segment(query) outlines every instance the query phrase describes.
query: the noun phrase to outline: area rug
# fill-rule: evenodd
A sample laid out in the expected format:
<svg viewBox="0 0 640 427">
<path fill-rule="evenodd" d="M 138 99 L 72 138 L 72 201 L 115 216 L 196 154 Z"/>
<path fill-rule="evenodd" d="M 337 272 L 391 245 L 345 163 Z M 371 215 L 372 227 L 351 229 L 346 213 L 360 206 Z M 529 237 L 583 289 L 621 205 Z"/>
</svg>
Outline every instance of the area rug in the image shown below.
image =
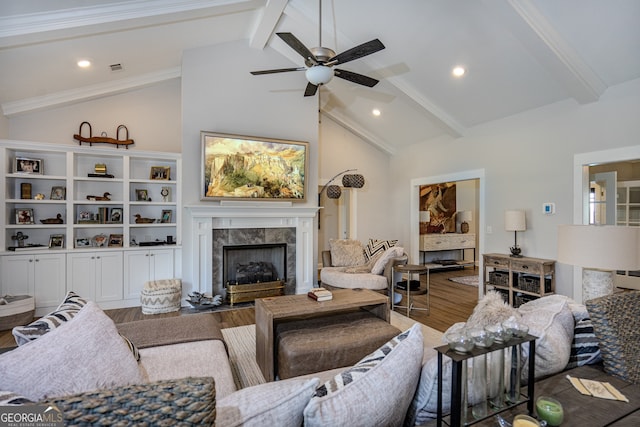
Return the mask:
<svg viewBox="0 0 640 427">
<path fill-rule="evenodd" d="M 471 286 L 476 286 L 476 288 L 479 284 L 479 279 L 478 275 L 471 275 L 473 276 L 468 276 L 454 277 L 447 279 L 449 280 L 458 283 Z"/>
<path fill-rule="evenodd" d="M 237 327 L 221 329 L 229 350 L 229 359 L 237 389 L 240 389 L 264 383 L 265 380 L 257 364 L 255 354 L 256 345 L 255 342 L 255 325 L 246 325 Z M 423 360 L 436 354 L 433 348 L 442 345 L 442 333 L 425 325 L 420 324 L 423 333 L 425 352 Z M 391 324 L 399 329 L 403 331 L 410 328 L 414 323 L 418 323 L 398 313 L 391 312 Z"/>
</svg>

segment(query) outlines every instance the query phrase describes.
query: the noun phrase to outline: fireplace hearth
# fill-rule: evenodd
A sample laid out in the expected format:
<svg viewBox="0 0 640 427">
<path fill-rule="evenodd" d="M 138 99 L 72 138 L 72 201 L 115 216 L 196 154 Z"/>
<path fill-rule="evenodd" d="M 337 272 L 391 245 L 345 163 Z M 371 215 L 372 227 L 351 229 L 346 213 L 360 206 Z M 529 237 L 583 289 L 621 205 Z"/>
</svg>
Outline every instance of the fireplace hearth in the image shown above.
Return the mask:
<svg viewBox="0 0 640 427">
<path fill-rule="evenodd" d="M 257 298 L 283 295 L 287 276 L 287 243 L 266 243 L 264 244 L 232 245 L 223 245 L 223 281 L 226 292 L 226 298 L 230 305 L 236 303 L 252 301 Z"/>
</svg>

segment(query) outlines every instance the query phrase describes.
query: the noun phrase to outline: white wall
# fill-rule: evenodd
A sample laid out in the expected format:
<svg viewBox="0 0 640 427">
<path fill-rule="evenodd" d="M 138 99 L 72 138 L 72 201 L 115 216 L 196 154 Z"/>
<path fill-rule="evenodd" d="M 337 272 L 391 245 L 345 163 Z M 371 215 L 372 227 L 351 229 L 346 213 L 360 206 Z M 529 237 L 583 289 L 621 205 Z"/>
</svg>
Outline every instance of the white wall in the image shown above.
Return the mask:
<svg viewBox="0 0 640 427">
<path fill-rule="evenodd" d="M 389 173 L 390 156 L 369 144 L 327 117 L 323 115 L 320 131 L 320 179 L 325 181 L 330 179 L 339 172 L 349 169 L 358 169 L 357 173 L 364 175 L 365 179 L 365 186 L 360 189 L 354 190 L 355 195 L 357 214 L 355 223 L 357 228 L 354 238 L 366 242 L 369 238 L 380 239 L 400 239 L 397 233 L 398 229 L 393 223 L 391 203 L 391 194 L 394 190 Z"/>
<path fill-rule="evenodd" d="M 309 165 L 307 179 L 307 198 L 305 203 L 294 203 L 297 207 L 317 207 L 318 163 L 318 130 L 317 97 L 303 97 L 306 81 L 303 73 L 287 73 L 271 76 L 253 76 L 244 70 L 281 68 L 284 61 L 281 55 L 268 48 L 263 50 L 251 49 L 246 40 L 195 49 L 184 52 L 182 68 L 182 107 L 183 205 L 220 204 L 214 201 L 200 202 L 201 147 L 200 132 L 207 131 L 305 141 L 309 142 Z M 184 214 L 183 235 L 183 281 L 190 285 L 193 275 L 189 217 Z"/>
<path fill-rule="evenodd" d="M 517 235 L 525 256 L 555 259 L 557 254 L 557 225 L 573 222 L 573 154 L 639 144 L 640 126 L 638 115 L 640 108 L 640 79 L 625 84 L 608 89 L 598 102 L 584 105 L 569 101 L 527 112 L 470 129 L 464 137 L 457 139 L 445 138 L 411 146 L 401 151 L 391 159 L 392 188 L 396 189 L 393 194 L 393 222 L 397 227 L 397 233 L 405 241 L 409 236 L 409 213 L 406 209 L 410 202 L 410 181 L 415 178 L 452 174 L 470 170 L 485 169 L 486 217 L 479 223 L 492 228 L 493 232 L 485 234 L 484 252 L 508 253 L 508 249 L 513 243 L 513 233 L 504 231 L 503 214 L 506 209 L 526 209 L 528 230 Z M 557 264 L 557 292 L 573 296 L 572 267 Z M 556 215 L 546 217 L 542 212 L 543 202 L 556 202 Z"/>
<path fill-rule="evenodd" d="M 116 95 L 99 98 L 76 104 L 13 116 L 9 120 L 8 139 L 36 141 L 65 144 L 78 144 L 73 135 L 78 133 L 80 124 L 87 120 L 92 126 L 93 136 L 99 136 L 103 130 L 109 137 L 116 138 L 116 129 L 122 123 L 129 129 L 129 137 L 136 143 L 128 149 L 151 151 L 180 152 L 181 146 L 181 112 L 180 83 L 179 78 L 152 86 Z M 103 149 L 108 145 L 98 144 Z"/>
</svg>

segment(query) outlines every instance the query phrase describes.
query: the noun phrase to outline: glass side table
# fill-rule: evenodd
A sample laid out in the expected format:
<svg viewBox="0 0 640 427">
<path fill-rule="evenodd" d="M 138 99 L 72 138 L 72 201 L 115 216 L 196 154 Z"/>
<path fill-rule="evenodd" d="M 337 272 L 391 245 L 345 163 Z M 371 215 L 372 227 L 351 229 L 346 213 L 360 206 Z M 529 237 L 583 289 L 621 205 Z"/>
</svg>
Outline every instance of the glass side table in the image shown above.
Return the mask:
<svg viewBox="0 0 640 427">
<path fill-rule="evenodd" d="M 395 307 L 400 308 L 406 308 L 407 312 L 405 316 L 410 317 L 410 310 L 415 310 L 430 311 L 430 300 L 429 302 L 430 295 L 428 287 L 428 281 L 425 289 L 420 288 L 417 290 L 411 291 L 411 280 L 414 273 L 418 278 L 418 283 L 420 283 L 420 274 L 424 274 L 428 272 L 428 268 L 424 265 L 403 264 L 405 265 L 397 265 L 393 267 L 394 271 L 407 274 L 407 289 L 405 290 L 397 289 L 398 292 L 406 296 L 406 306 L 395 305 L 393 295 L 396 290 L 396 285 L 395 280 L 392 280 L 392 299 L 391 297 L 392 311 Z M 427 308 L 412 307 L 411 299 L 411 295 L 419 295 L 427 293 Z"/>
</svg>

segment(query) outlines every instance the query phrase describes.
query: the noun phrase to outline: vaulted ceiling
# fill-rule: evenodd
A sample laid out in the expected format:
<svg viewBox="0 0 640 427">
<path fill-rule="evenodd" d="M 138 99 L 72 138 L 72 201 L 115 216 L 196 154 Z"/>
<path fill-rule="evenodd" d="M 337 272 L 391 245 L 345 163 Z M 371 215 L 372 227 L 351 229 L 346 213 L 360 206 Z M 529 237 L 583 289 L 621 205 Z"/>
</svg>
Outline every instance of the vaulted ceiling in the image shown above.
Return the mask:
<svg viewBox="0 0 640 427">
<path fill-rule="evenodd" d="M 322 46 L 341 52 L 377 37 L 387 48 L 340 67 L 381 80 L 377 86 L 369 88 L 336 78 L 322 88 L 320 100 L 324 113 L 389 154 L 402 147 L 447 135 L 462 137 L 473 126 L 568 99 L 579 105 L 598 101 L 608 88 L 640 77 L 640 0 L 324 0 L 322 4 Z M 303 66 L 303 58 L 276 36 L 275 32 L 291 32 L 308 47 L 319 46 L 319 0 L 58 0 L 0 1 L 0 105 L 6 117 L 106 96 L 180 77 L 183 50 L 241 40 L 256 50 L 273 49 L 282 55 L 282 68 Z M 302 98 L 306 82 L 303 71 L 251 77 L 260 80 L 265 93 L 277 97 L 277 91 L 294 90 L 300 92 L 300 102 L 311 102 Z M 93 61 L 90 69 L 78 69 L 76 62 L 84 57 Z M 453 66 L 461 66 L 467 71 L 461 79 L 452 76 Z M 121 64 L 123 70 L 111 71 L 112 64 Z M 225 66 L 233 66 L 233 58 L 225 58 Z M 374 117 L 371 110 L 379 109 L 382 115 Z M 255 70 L 237 69 L 240 74 Z"/>
</svg>

